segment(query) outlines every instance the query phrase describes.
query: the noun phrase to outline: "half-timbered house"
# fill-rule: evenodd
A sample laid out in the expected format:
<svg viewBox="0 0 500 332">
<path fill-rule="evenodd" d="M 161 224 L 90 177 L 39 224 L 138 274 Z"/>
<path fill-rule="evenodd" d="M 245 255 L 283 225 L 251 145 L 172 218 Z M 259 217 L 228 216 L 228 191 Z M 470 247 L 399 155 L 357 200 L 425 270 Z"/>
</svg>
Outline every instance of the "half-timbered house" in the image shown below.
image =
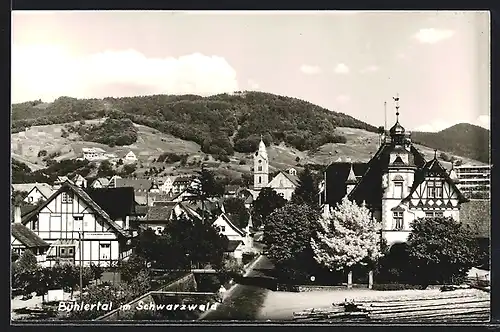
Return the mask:
<svg viewBox="0 0 500 332">
<path fill-rule="evenodd" d="M 29 250 L 36 256 L 37 262 L 43 264 L 46 260 L 46 253 L 50 245 L 31 230 L 22 224 L 17 222 L 11 224 L 11 247 L 12 251 L 20 256 L 27 250 Z"/>
<path fill-rule="evenodd" d="M 31 212 L 23 216 L 21 222 L 50 245 L 47 255 L 47 260 L 52 264 L 58 261 L 72 262 L 78 265 L 88 265 L 92 263 L 99 266 L 113 266 L 121 260 L 126 259 L 131 253 L 131 241 L 132 234 L 123 220 L 115 220 L 81 188 L 68 181 L 62 184 L 58 190 L 42 204 Z M 120 201 L 114 201 L 114 205 L 121 205 Z"/>
<path fill-rule="evenodd" d="M 432 160 L 426 161 L 422 154 L 412 145 L 410 136 L 401 125 L 398 118 L 395 125 L 389 130 L 390 137 L 383 141 L 379 149 L 368 163 L 333 163 L 328 166 L 324 174 L 326 186 L 321 194 L 321 201 L 324 205 L 325 214 L 345 197 L 369 208 L 375 219 L 381 222 L 383 236 L 389 245 L 398 242 L 405 242 L 411 230 L 411 221 L 421 217 L 435 217 L 439 216 L 452 217 L 459 222 L 461 204 L 467 201 L 457 186 L 457 181 L 451 177 L 449 172 L 441 165 L 437 158 L 437 152 Z"/>
</svg>

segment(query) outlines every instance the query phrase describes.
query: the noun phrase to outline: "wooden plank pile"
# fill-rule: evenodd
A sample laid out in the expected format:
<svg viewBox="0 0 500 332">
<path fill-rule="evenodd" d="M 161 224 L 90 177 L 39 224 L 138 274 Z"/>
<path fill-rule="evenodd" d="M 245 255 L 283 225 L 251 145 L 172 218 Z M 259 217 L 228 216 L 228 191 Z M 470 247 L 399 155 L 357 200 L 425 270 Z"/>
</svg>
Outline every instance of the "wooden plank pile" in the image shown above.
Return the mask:
<svg viewBox="0 0 500 332">
<path fill-rule="evenodd" d="M 458 290 L 431 294 L 424 293 L 401 296 L 397 298 L 359 299 L 354 302 L 350 301 L 334 304 L 331 308 L 315 309 L 309 309 L 294 313 L 294 320 L 302 322 L 313 321 L 334 321 L 409 322 L 485 322 L 489 321 L 490 311 L 490 300 L 488 294 L 480 293 L 473 290 Z"/>
</svg>

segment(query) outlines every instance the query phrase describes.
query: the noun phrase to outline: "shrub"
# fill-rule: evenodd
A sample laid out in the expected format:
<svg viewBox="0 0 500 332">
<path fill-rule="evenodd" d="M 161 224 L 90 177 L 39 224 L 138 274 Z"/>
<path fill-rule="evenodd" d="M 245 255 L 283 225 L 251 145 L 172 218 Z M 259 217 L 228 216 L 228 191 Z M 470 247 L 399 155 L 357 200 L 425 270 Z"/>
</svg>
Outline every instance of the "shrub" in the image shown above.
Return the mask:
<svg viewBox="0 0 500 332">
<path fill-rule="evenodd" d="M 373 284 L 373 290 L 386 291 L 407 290 L 419 289 L 423 289 L 427 288 L 420 285 L 402 284 L 395 283 L 391 284 Z"/>
</svg>

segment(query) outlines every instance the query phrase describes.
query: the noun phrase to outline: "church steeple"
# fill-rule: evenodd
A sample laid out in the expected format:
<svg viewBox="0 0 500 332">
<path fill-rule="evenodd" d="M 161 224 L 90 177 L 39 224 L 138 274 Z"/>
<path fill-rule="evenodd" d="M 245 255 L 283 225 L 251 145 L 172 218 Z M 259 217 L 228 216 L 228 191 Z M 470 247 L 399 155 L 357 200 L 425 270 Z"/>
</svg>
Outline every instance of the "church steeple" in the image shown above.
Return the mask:
<svg viewBox="0 0 500 332">
<path fill-rule="evenodd" d="M 260 189 L 267 186 L 268 182 L 268 172 L 269 174 L 268 166 L 269 168 L 268 162 L 268 158 L 266 146 L 263 140 L 261 134 L 261 138 L 258 149 L 254 156 L 254 189 Z"/>
</svg>

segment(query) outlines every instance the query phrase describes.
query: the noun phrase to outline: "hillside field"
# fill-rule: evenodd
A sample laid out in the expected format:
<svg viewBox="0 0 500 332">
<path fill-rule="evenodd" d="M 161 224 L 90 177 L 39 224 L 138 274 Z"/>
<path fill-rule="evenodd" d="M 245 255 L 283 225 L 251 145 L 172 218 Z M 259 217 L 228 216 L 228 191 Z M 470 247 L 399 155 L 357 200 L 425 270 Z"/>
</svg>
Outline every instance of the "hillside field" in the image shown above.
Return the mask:
<svg viewBox="0 0 500 332">
<path fill-rule="evenodd" d="M 122 157 L 132 150 L 140 160 L 138 173 L 153 166 L 158 167 L 165 166 L 165 173 L 190 173 L 199 167 L 195 166 L 180 167 L 179 163 L 173 164 L 165 164 L 151 162 L 164 152 L 189 155 L 188 161 L 208 159 L 218 169 L 219 173 L 236 176 L 242 173 L 250 172 L 253 161 L 253 154 L 236 152 L 230 159 L 229 163 L 214 161 L 212 157 L 202 152 L 200 145 L 193 142 L 184 140 L 143 125 L 134 124 L 138 130 L 138 138 L 136 143 L 128 146 L 122 146 L 110 147 L 103 144 L 82 141 L 76 133 L 64 138 L 60 135 L 65 124 L 55 124 L 51 125 L 35 126 L 21 132 L 12 134 L 11 142 L 13 158 L 25 163 L 33 169 L 44 167 L 43 157 L 38 157 L 38 151 L 46 150 L 48 154 L 55 153 L 61 153 L 55 160 L 72 159 L 82 157 L 82 148 L 99 147 L 107 152 Z M 271 171 L 285 169 L 310 163 L 324 165 L 336 161 L 368 161 L 378 149 L 379 141 L 378 134 L 361 129 L 338 127 L 335 132 L 346 137 L 348 143 L 330 143 L 323 145 L 314 153 L 310 151 L 300 151 L 284 144 L 268 147 Z M 434 150 L 425 146 L 415 145 L 423 153 L 426 159 L 432 159 L 434 155 Z M 484 164 L 471 159 L 455 156 L 467 164 Z M 89 123 L 103 122 L 103 119 L 85 121 Z M 450 168 L 451 164 L 447 162 L 441 161 L 445 167 Z"/>
</svg>

